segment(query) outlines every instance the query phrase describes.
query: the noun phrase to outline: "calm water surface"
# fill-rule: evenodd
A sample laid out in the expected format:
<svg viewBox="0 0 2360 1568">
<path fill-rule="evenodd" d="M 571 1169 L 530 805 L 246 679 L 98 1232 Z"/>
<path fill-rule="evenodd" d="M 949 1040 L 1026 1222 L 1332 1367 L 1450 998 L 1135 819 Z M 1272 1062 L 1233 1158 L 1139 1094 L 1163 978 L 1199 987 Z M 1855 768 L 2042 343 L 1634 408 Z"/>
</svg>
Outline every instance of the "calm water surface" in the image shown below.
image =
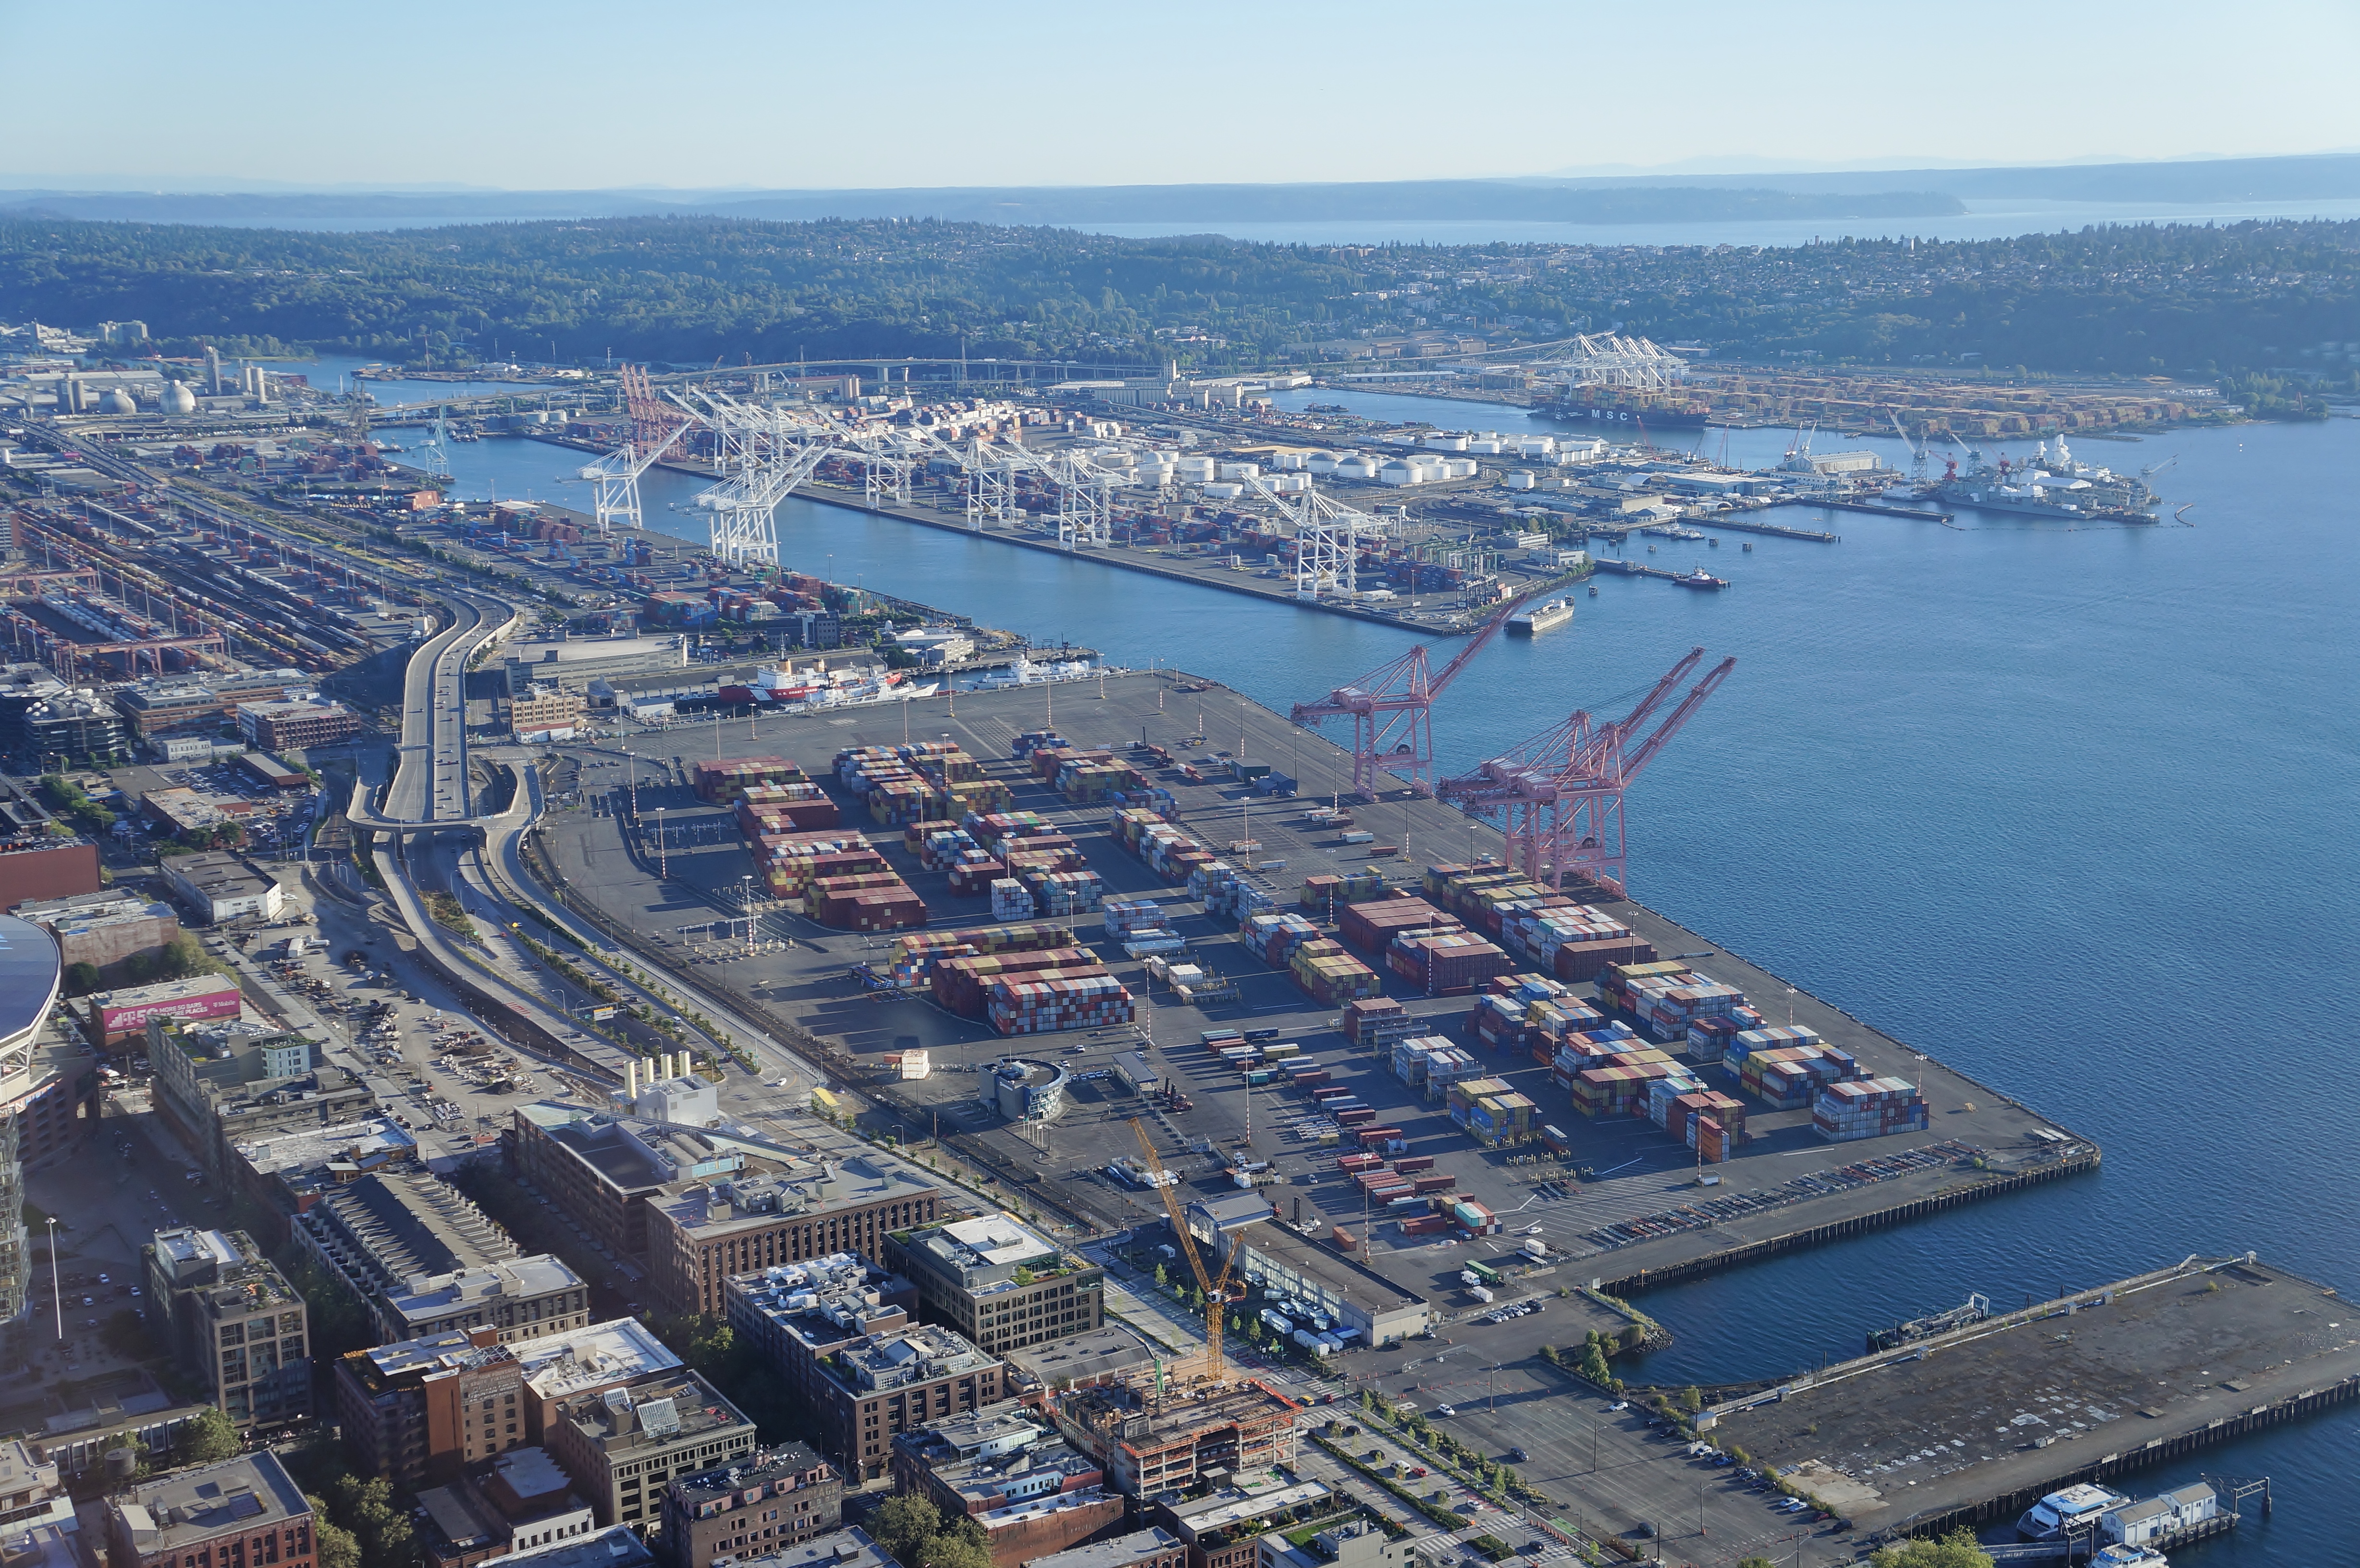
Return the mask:
<svg viewBox="0 0 2360 1568">
<path fill-rule="evenodd" d="M 1491 646 L 1437 710 L 1443 766 L 1466 765 L 1588 706 L 1612 712 L 1695 644 L 1739 657 L 1738 671 L 1635 789 L 1630 810 L 1633 893 L 1699 931 L 2105 1144 L 2103 1173 L 1647 1298 L 1678 1339 L 1642 1376 L 1709 1381 L 1772 1375 L 1857 1349 L 1864 1330 L 1982 1291 L 2001 1302 L 2125 1276 L 2197 1254 L 2248 1250 L 2344 1290 L 2360 1284 L 2360 1103 L 2344 1088 L 2355 1046 L 2345 1017 L 2360 981 L 2360 897 L 2351 825 L 2360 818 L 2360 645 L 2352 608 L 2360 593 L 2360 420 L 2087 442 L 2084 458 L 2135 468 L 2178 455 L 2156 484 L 2191 527 L 2082 528 L 1961 512 L 1959 526 L 1826 513 L 1834 546 L 1727 535 L 1718 550 L 1659 540 L 1658 564 L 1707 563 L 1735 586 L 1710 597 L 1644 581 L 1604 580 L 1565 630 Z M 1380 665 L 1410 645 L 1407 634 L 800 501 L 779 517 L 786 561 L 1133 663 L 1179 662 L 1278 707 Z M 2299 1565 L 2349 1560 L 2349 1486 L 2359 1419 L 2348 1411 L 2218 1451 L 2153 1478 L 2178 1482 L 2201 1469 L 2275 1476 L 2275 1520 L 2174 1561 Z M 585 487 L 558 482 L 579 459 L 535 441 L 490 441 L 454 449 L 463 491 L 586 503 Z M 1323 391 L 1286 395 L 1462 428 L 1546 428 L 1513 408 Z M 651 525 L 701 539 L 695 520 L 661 509 L 694 494 L 694 481 L 657 474 L 649 485 Z M 1732 431 L 1730 462 L 1775 463 L 1787 431 Z"/>
</svg>

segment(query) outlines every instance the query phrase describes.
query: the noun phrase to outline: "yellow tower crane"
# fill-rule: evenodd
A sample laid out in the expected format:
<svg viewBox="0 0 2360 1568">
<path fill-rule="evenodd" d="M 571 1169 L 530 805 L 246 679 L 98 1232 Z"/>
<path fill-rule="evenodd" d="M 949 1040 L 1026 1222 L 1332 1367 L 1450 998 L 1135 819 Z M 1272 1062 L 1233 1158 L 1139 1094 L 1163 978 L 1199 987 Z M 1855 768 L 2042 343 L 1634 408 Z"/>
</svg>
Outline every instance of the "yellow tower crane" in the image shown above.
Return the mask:
<svg viewBox="0 0 2360 1568">
<path fill-rule="evenodd" d="M 1223 1322 L 1226 1285 L 1243 1247 L 1242 1236 L 1233 1245 L 1218 1275 L 1209 1276 L 1185 1222 L 1177 1194 L 1177 1181 L 1168 1176 L 1140 1118 L 1132 1117 L 1131 1124 L 1143 1154 L 1145 1167 L 1166 1208 L 1177 1243 L 1185 1256 L 1205 1297 L 1207 1373 L 1209 1381 L 1218 1385 L 1224 1379 Z"/>
</svg>

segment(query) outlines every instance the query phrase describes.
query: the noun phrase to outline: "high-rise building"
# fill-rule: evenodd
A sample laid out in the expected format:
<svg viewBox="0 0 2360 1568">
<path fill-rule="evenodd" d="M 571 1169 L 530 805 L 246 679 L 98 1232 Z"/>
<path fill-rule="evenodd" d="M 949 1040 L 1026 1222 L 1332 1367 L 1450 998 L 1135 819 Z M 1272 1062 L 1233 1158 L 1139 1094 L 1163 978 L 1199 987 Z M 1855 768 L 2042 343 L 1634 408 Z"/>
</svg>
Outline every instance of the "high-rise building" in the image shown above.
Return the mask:
<svg viewBox="0 0 2360 1568">
<path fill-rule="evenodd" d="M 198 1381 L 212 1400 L 241 1429 L 297 1420 L 311 1410 L 311 1367 L 308 1351 L 306 1303 L 246 1233 L 183 1227 L 158 1233 L 142 1255 L 150 1312 L 160 1314 L 162 1330 L 181 1373 Z"/>
</svg>

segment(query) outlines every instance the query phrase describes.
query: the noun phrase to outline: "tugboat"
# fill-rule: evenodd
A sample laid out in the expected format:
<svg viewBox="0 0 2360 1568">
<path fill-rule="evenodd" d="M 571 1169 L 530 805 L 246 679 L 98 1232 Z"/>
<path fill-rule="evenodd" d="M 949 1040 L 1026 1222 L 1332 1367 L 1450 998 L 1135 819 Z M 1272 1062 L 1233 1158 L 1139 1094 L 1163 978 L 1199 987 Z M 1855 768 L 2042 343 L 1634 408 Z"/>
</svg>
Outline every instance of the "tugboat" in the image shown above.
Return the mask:
<svg viewBox="0 0 2360 1568">
<path fill-rule="evenodd" d="M 1729 582 L 1709 573 L 1699 565 L 1689 573 L 1674 577 L 1672 581 L 1683 587 L 1702 591 L 1718 591 L 1727 589 L 1730 585 Z"/>
</svg>

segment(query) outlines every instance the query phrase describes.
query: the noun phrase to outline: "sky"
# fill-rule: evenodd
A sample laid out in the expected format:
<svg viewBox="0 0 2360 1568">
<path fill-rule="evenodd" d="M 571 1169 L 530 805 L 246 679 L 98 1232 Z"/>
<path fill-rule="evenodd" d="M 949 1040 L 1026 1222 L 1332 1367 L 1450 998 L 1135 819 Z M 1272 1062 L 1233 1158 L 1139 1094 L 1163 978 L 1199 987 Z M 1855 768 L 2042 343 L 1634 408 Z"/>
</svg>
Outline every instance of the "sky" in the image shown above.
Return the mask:
<svg viewBox="0 0 2360 1568">
<path fill-rule="evenodd" d="M 769 189 L 1395 180 L 1641 170 L 2045 163 L 2360 150 L 2351 62 L 2360 58 L 2360 2 L 2266 0 L 2228 9 L 2191 0 L 1995 0 L 1968 7 L 1847 3 L 1681 5 L 1314 3 L 962 3 L 617 5 L 596 0 L 402 0 L 401 4 L 0 0 L 0 59 L 13 59 L 0 187 L 215 191 L 271 186 Z"/>
</svg>

